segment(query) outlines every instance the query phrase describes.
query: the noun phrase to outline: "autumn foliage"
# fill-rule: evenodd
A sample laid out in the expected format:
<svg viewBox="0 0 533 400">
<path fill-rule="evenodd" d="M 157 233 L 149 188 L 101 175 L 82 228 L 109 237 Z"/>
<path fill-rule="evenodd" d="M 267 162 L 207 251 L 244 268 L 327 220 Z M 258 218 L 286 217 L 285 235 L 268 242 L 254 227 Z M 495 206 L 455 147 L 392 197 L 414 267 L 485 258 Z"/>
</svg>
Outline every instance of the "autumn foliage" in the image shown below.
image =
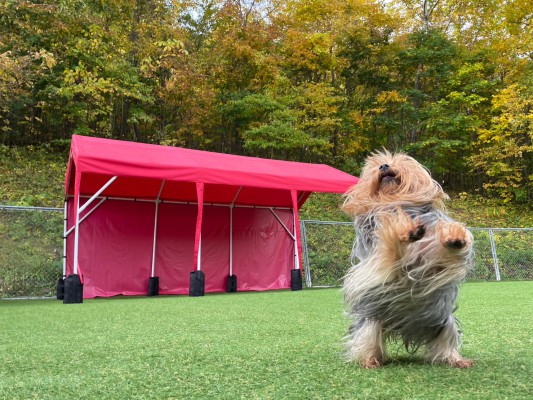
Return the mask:
<svg viewBox="0 0 533 400">
<path fill-rule="evenodd" d="M 365 0 L 152 0 L 119 0 L 1 1 L 0 6 L 0 143 L 9 146 L 68 140 L 73 133 L 273 158 L 326 163 L 357 174 L 363 159 L 373 149 L 403 150 L 418 158 L 446 188 L 477 192 L 523 203 L 533 198 L 533 27 L 533 2 L 529 0 L 413 0 L 391 1 Z"/>
</svg>

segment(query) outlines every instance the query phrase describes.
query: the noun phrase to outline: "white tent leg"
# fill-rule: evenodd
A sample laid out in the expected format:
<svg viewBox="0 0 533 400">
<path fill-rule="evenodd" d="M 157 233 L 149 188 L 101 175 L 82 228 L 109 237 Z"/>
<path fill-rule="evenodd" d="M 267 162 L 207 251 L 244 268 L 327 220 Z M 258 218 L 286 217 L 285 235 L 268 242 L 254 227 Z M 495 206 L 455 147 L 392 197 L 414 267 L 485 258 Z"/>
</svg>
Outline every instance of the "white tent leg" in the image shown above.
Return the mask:
<svg viewBox="0 0 533 400">
<path fill-rule="evenodd" d="M 165 181 L 163 181 L 160 188 L 155 204 L 155 217 L 154 226 L 153 241 L 152 258 L 151 273 L 151 277 L 154 277 L 155 273 L 155 267 L 156 249 L 157 241 L 158 219 L 158 214 L 160 201 L 160 197 L 164 187 L 165 183 Z"/>
<path fill-rule="evenodd" d="M 63 279 L 66 275 L 66 261 L 67 253 L 66 255 L 67 239 L 67 230 L 68 224 L 67 215 L 67 201 L 65 201 L 64 204 L 64 224 L 63 245 L 63 252 L 62 269 L 62 273 Z"/>
<path fill-rule="evenodd" d="M 232 276 L 233 274 L 233 204 L 230 208 L 230 222 L 229 243 L 230 241 L 229 248 L 229 253 L 230 257 L 229 262 L 229 268 L 230 266 L 229 275 Z"/>
<path fill-rule="evenodd" d="M 198 258 L 197 269 L 199 272 L 201 269 L 201 260 L 202 242 L 202 236 L 200 232 L 199 242 L 198 254 Z"/>
<path fill-rule="evenodd" d="M 230 270 L 229 275 L 232 276 L 233 274 L 233 209 L 235 206 L 236 201 L 242 189 L 242 186 L 240 186 L 230 206 Z"/>
<path fill-rule="evenodd" d="M 157 234 L 158 216 L 159 204 L 159 200 L 155 205 L 155 219 L 154 223 L 153 242 L 152 254 L 151 273 L 151 277 L 154 277 L 155 271 L 155 265 Z"/>
<path fill-rule="evenodd" d="M 79 207 L 79 197 L 78 195 L 78 200 L 76 205 L 75 220 L 75 230 L 74 251 L 74 264 L 73 273 L 76 274 L 78 273 L 78 259 L 79 237 L 79 218 L 80 214 Z"/>
<path fill-rule="evenodd" d="M 102 198 L 100 202 L 87 213 L 84 217 L 80 219 L 79 224 L 83 223 L 83 221 L 89 217 L 96 209 L 100 207 L 100 205 L 104 203 L 107 199 L 108 198 Z M 76 226 L 72 226 L 66 233 L 67 238 L 74 230 Z"/>
<path fill-rule="evenodd" d="M 294 251 L 295 261 L 294 266 L 295 264 L 295 269 L 300 269 L 300 265 L 298 249 L 297 237 L 297 233 L 296 228 L 297 228 L 296 223 L 296 213 L 293 208 L 293 213 L 294 233 L 293 237 L 294 241 Z"/>
</svg>

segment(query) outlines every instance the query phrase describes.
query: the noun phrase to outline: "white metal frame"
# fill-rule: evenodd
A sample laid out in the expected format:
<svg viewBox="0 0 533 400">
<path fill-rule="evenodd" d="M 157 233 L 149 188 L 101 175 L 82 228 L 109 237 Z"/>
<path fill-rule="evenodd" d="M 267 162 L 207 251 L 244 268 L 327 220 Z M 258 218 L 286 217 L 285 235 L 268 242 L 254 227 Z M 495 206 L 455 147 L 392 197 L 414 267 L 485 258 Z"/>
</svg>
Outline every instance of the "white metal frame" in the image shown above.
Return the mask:
<svg viewBox="0 0 533 400">
<path fill-rule="evenodd" d="M 64 204 L 64 220 L 63 241 L 63 250 L 62 271 L 62 275 L 64 279 L 66 276 L 66 259 L 67 237 L 68 218 L 67 209 L 67 201 L 65 201 Z"/>
<path fill-rule="evenodd" d="M 231 204 L 230 205 L 230 231 L 229 235 L 230 239 L 230 246 L 229 244 L 230 250 L 230 257 L 229 262 L 230 266 L 229 273 L 230 276 L 233 276 L 233 209 L 235 208 L 235 204 L 238 197 L 243 187 L 241 186 L 240 186 Z"/>
<path fill-rule="evenodd" d="M 293 211 L 293 217 L 294 237 L 293 235 L 294 243 L 294 255 L 295 259 L 294 264 L 294 268 L 299 270 L 300 268 L 300 264 L 298 247 L 297 234 L 297 229 L 296 212 L 294 208 Z"/>
<path fill-rule="evenodd" d="M 78 273 L 79 261 L 79 236 L 80 216 L 82 212 L 110 186 L 117 178 L 117 176 L 114 176 L 97 192 L 80 208 L 80 198 L 79 194 L 78 197 L 75 212 L 75 232 L 74 255 L 74 264 L 73 273 L 76 274 Z"/>
<path fill-rule="evenodd" d="M 293 208 L 292 210 L 293 216 L 293 232 L 291 232 L 287 226 L 283 222 L 275 212 L 273 208 L 269 208 L 271 212 L 285 230 L 290 237 L 293 241 L 294 245 L 294 258 L 295 256 L 294 265 L 294 269 L 300 269 L 300 264 L 297 238 L 296 213 Z"/>
<path fill-rule="evenodd" d="M 157 237 L 158 223 L 159 205 L 161 201 L 160 199 L 163 191 L 166 180 L 163 180 L 157 197 L 155 201 L 155 213 L 154 228 L 153 239 L 152 256 L 151 273 L 151 277 L 155 277 L 155 261 L 156 255 Z"/>
</svg>

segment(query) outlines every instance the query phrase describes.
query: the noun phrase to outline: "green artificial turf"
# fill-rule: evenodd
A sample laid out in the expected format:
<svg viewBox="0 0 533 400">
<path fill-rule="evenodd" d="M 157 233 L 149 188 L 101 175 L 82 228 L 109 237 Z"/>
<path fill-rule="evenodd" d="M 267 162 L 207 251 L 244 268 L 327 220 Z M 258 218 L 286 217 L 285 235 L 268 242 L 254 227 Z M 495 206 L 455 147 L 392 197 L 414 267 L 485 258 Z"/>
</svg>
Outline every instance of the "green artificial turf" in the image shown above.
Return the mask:
<svg viewBox="0 0 533 400">
<path fill-rule="evenodd" d="M 0 301 L 0 399 L 7 399 L 368 399 L 532 399 L 533 389 L 533 282 L 465 283 L 460 294 L 458 316 L 463 322 L 463 355 L 475 360 L 475 367 L 465 370 L 421 363 L 417 357 L 409 356 L 396 344 L 391 350 L 394 360 L 379 370 L 367 370 L 342 362 L 340 341 L 348 325 L 342 311 L 342 297 L 338 289 L 221 294 L 195 298 L 181 296 L 146 298 L 119 298 L 87 300 L 82 304 L 65 305 L 55 300 Z"/>
</svg>

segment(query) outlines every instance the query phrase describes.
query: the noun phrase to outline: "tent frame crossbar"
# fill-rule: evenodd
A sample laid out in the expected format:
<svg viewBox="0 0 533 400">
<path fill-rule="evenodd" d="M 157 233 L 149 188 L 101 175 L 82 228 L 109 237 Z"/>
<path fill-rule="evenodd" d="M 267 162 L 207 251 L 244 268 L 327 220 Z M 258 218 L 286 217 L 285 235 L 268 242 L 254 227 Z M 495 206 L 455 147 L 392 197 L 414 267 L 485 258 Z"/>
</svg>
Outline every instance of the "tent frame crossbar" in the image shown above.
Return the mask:
<svg viewBox="0 0 533 400">
<path fill-rule="evenodd" d="M 68 233 L 67 232 L 68 222 L 67 205 L 67 201 L 65 201 L 64 204 L 64 221 L 63 228 L 64 226 L 63 235 L 63 247 L 62 268 L 62 277 L 65 278 L 66 276 L 66 261 L 67 241 L 67 237 Z"/>
<path fill-rule="evenodd" d="M 269 208 L 271 212 L 277 220 L 285 230 L 290 237 L 291 237 L 294 242 L 295 239 L 295 235 L 292 233 L 275 212 L 274 209 L 270 208 Z"/>
<path fill-rule="evenodd" d="M 95 199 L 99 198 L 100 194 L 108 188 L 117 178 L 117 176 L 114 176 L 99 190 L 80 208 L 78 210 L 78 214 L 82 215 L 81 214 Z"/>
<path fill-rule="evenodd" d="M 292 210 L 292 207 L 286 207 L 276 206 L 272 207 L 266 206 L 244 205 L 221 203 L 203 203 L 204 206 L 214 206 L 225 207 L 242 208 L 263 209 L 286 210 Z M 99 197 L 97 198 L 117 201 L 147 202 L 150 203 L 154 203 L 158 200 L 154 199 L 127 198 L 106 196 L 107 197 Z M 181 201 L 159 200 L 160 205 L 161 204 L 171 204 L 194 205 L 198 205 L 198 202 L 188 201 Z M 88 198 L 91 196 L 80 196 L 80 198 Z"/>
<path fill-rule="evenodd" d="M 81 224 L 86 219 L 97 209 L 109 198 L 106 197 L 102 197 L 104 198 L 100 198 L 100 202 L 93 207 L 89 212 L 80 219 L 79 223 Z M 65 238 L 69 235 L 74 231 L 76 227 L 74 226 L 72 226 L 65 234 Z"/>
<path fill-rule="evenodd" d="M 117 176 L 113 176 L 107 183 L 103 185 L 101 189 L 94 194 L 80 209 L 80 197 L 78 194 L 76 207 L 75 230 L 74 257 L 74 266 L 73 271 L 74 275 L 78 274 L 79 260 L 79 233 L 80 215 L 93 201 L 99 197 L 101 193 L 107 189 L 117 178 Z"/>
<path fill-rule="evenodd" d="M 297 238 L 296 225 L 296 213 L 292 208 L 293 214 L 293 215 L 294 232 L 291 232 L 287 226 L 283 223 L 279 217 L 271 207 L 270 210 L 271 212 L 285 230 L 289 236 L 290 236 L 293 241 L 294 245 L 294 268 L 296 269 L 300 269 L 299 255 L 298 248 Z"/>
</svg>

